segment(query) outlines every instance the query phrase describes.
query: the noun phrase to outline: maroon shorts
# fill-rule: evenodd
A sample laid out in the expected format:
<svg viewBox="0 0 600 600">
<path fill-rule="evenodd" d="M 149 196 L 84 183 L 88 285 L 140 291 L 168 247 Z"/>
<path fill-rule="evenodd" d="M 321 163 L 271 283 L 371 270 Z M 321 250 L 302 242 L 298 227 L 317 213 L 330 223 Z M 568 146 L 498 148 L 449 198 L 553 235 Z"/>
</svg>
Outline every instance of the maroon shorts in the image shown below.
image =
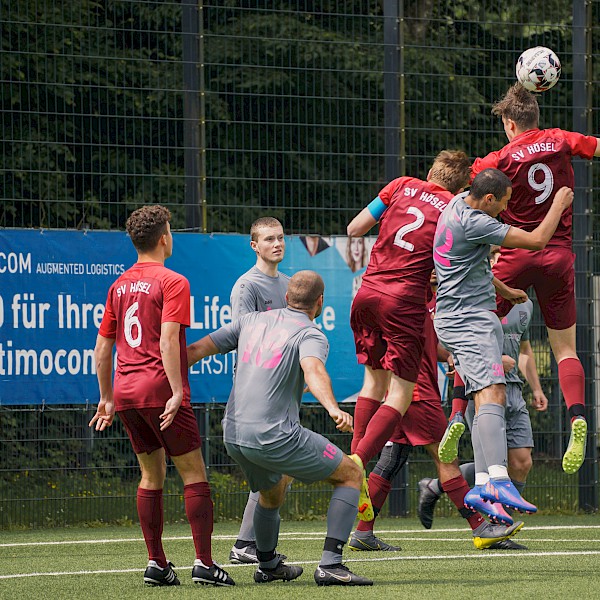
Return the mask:
<svg viewBox="0 0 600 600">
<path fill-rule="evenodd" d="M 423 351 L 424 339 L 423 329 L 426 312 L 426 306 L 402 300 L 376 291 L 363 285 L 359 290 L 352 304 L 350 321 L 354 336 L 358 362 L 374 369 L 386 369 L 406 381 L 416 382 L 419 373 Z"/>
<path fill-rule="evenodd" d="M 201 446 L 201 439 L 196 419 L 191 406 L 181 406 L 170 426 L 165 431 L 160 431 L 160 421 L 159 416 L 164 412 L 164 408 L 128 409 L 117 413 L 127 432 L 134 450 L 136 454 L 150 453 L 162 447 L 169 456 L 180 456 L 195 450 Z"/>
<path fill-rule="evenodd" d="M 447 419 L 441 405 L 439 399 L 431 400 L 423 399 L 411 403 L 401 422 L 397 426 L 390 440 L 392 442 L 414 446 L 423 446 L 440 442 L 445 432 L 447 425 Z"/>
<path fill-rule="evenodd" d="M 574 289 L 574 267 L 575 255 L 570 248 L 556 247 L 548 247 L 543 250 L 534 252 L 529 250 L 502 248 L 499 259 L 493 269 L 494 275 L 505 284 L 514 288 L 526 290 L 533 286 L 546 326 L 551 329 L 562 330 L 570 327 L 576 323 L 576 305 Z M 497 313 L 501 318 L 510 311 L 512 304 L 497 294 Z"/>
</svg>

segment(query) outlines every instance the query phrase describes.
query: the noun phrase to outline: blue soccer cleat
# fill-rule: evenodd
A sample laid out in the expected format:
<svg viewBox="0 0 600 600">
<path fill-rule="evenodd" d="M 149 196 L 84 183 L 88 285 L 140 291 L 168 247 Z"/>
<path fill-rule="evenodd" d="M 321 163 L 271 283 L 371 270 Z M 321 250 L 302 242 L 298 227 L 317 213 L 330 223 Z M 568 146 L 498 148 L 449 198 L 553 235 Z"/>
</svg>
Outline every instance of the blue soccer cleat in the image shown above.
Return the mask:
<svg viewBox="0 0 600 600">
<path fill-rule="evenodd" d="M 470 490 L 465 496 L 464 501 L 464 505 L 468 508 L 476 511 L 484 515 L 489 518 L 491 522 L 507 525 L 512 525 L 514 521 L 510 515 L 505 511 L 501 504 L 494 504 L 482 498 L 481 496 L 484 486 L 480 485 Z"/>
<path fill-rule="evenodd" d="M 537 512 L 537 507 L 531 503 L 522 498 L 520 494 L 514 485 L 510 480 L 504 480 L 490 479 L 481 492 L 481 497 L 493 503 L 498 503 L 523 513 L 533 513 Z"/>
</svg>

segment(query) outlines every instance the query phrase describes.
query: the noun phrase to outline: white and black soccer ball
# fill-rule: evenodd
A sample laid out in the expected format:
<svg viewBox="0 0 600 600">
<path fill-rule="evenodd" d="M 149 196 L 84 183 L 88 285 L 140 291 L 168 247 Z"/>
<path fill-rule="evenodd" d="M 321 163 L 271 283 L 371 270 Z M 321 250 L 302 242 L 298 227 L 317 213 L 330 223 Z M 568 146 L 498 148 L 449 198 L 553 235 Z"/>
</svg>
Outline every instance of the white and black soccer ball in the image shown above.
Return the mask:
<svg viewBox="0 0 600 600">
<path fill-rule="evenodd" d="M 556 54 L 550 49 L 546 47 L 538 46 L 526 50 L 521 54 L 516 64 L 516 75 L 517 79 L 528 91 L 535 92 L 543 92 L 548 90 L 554 86 L 560 78 L 561 72 L 561 64 Z"/>
</svg>

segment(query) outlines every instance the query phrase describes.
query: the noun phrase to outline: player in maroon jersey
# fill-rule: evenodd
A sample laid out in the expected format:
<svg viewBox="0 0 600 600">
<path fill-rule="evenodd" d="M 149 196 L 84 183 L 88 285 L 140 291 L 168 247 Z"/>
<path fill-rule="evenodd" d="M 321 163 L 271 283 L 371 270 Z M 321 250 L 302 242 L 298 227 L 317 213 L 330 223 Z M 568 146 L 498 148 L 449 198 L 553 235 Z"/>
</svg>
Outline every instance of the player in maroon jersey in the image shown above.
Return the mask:
<svg viewBox="0 0 600 600">
<path fill-rule="evenodd" d="M 450 354 L 439 345 L 433 324 L 435 298 L 427 305 L 428 311 L 424 326 L 425 344 L 418 380 L 414 389 L 412 401 L 401 423 L 385 445 L 377 464 L 369 476 L 368 485 L 375 515 L 378 515 L 391 489 L 393 479 L 405 463 L 413 446 L 424 446 L 435 463 L 441 485 L 460 513 L 468 522 L 471 527 L 475 548 L 486 549 L 498 543 L 505 542 L 522 528 L 523 522 L 515 523 L 499 504 L 486 503 L 486 515 L 509 526 L 491 524 L 484 520 L 479 512 L 465 507 L 464 499 L 470 488 L 459 468 L 457 459 L 447 465 L 438 459 L 438 447 L 446 428 L 446 418 L 442 407 L 437 372 L 438 352 L 442 361 L 447 361 Z M 356 551 L 399 551 L 400 547 L 391 546 L 374 535 L 374 520 L 360 521 L 349 542 L 349 548 Z M 435 275 L 431 284 L 435 287 Z"/>
<path fill-rule="evenodd" d="M 196 551 L 192 577 L 195 583 L 229 586 L 235 585 L 227 573 L 211 560 L 211 538 L 213 523 L 213 505 L 201 450 L 201 440 L 190 402 L 185 331 L 190 323 L 190 287 L 186 278 L 164 267 L 165 260 L 171 256 L 173 246 L 169 210 L 161 206 L 144 206 L 131 214 L 125 225 L 138 255 L 138 261 L 117 279 L 110 289 L 94 352 L 101 400 L 89 426 L 101 431 L 112 424 L 116 411 L 128 434 L 141 469 L 141 479 L 137 492 L 137 509 L 150 560 L 143 577 L 146 584 L 158 586 L 180 585 L 172 564 L 166 558 L 162 543 L 163 515 L 162 490 L 166 473 L 166 453 L 170 456 L 184 482 L 184 501 Z M 117 344 L 117 366 L 113 385 L 112 376 L 113 346 Z"/>
<path fill-rule="evenodd" d="M 498 168 L 510 178 L 513 186 L 512 195 L 505 210 L 500 215 L 505 223 L 530 231 L 534 230 L 541 222 L 551 206 L 555 193 L 564 186 L 574 189 L 574 175 L 571 162 L 573 155 L 588 159 L 600 155 L 600 138 L 557 129 L 539 129 L 539 107 L 536 97 L 516 83 L 507 92 L 504 97 L 493 106 L 492 113 L 501 117 L 509 143 L 501 149 L 475 161 L 472 168 L 473 177 L 488 167 Z M 494 275 L 509 286 L 525 290 L 533 285 L 547 328 L 549 341 L 558 366 L 559 381 L 571 421 L 571 437 L 563 459 L 563 469 L 568 473 L 575 473 L 581 466 L 585 457 L 587 426 L 584 413 L 585 395 L 585 374 L 576 352 L 576 306 L 574 290 L 574 255 L 572 251 L 572 207 L 564 212 L 554 235 L 544 250 L 533 252 L 529 250 L 502 248 L 500 257 L 494 269 Z M 505 316 L 512 306 L 504 299 L 497 297 L 499 316 Z"/>
<path fill-rule="evenodd" d="M 379 221 L 380 227 L 378 238 L 372 250 L 369 264 L 351 308 L 351 325 L 354 335 L 358 361 L 365 366 L 364 381 L 356 403 L 352 449 L 357 461 L 365 465 L 379 452 L 390 437 L 410 404 L 423 353 L 423 331 L 430 274 L 433 268 L 432 247 L 438 218 L 454 195 L 469 183 L 469 160 L 464 152 L 444 150 L 436 157 L 425 181 L 410 177 L 402 177 L 394 180 L 382 189 L 378 197 L 357 215 L 348 226 L 348 236 L 363 236 Z"/>
</svg>

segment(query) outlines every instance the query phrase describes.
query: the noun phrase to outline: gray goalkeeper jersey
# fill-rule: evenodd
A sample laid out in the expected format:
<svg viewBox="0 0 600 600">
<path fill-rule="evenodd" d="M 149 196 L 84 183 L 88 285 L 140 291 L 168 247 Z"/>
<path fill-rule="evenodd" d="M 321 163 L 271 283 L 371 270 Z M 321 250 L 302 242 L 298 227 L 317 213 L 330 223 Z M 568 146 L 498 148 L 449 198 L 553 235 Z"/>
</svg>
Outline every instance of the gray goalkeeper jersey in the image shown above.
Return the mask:
<svg viewBox="0 0 600 600">
<path fill-rule="evenodd" d="M 257 311 L 261 312 L 286 307 L 286 294 L 290 277 L 280 272 L 275 278 L 267 275 L 254 266 L 237 279 L 232 289 L 230 299 L 232 310 L 232 321 L 248 313 Z"/>
<path fill-rule="evenodd" d="M 489 260 L 490 244 L 501 245 L 510 227 L 485 213 L 468 205 L 464 199 L 469 194 L 465 192 L 454 197 L 439 219 L 434 241 L 433 255 L 438 284 L 436 308 L 436 315 L 440 316 L 449 313 L 486 309 L 491 310 L 495 309 L 495 289 L 491 282 L 493 278 Z"/>
<path fill-rule="evenodd" d="M 237 369 L 223 420 L 223 438 L 225 442 L 256 448 L 286 440 L 299 425 L 299 410 L 304 387 L 304 378 L 300 363 L 303 358 L 315 357 L 325 363 L 328 355 L 329 345 L 326 337 L 305 313 L 290 308 L 261 312 L 250 313 L 210 334 L 211 339 L 222 354 L 237 348 L 238 354 Z"/>
</svg>

